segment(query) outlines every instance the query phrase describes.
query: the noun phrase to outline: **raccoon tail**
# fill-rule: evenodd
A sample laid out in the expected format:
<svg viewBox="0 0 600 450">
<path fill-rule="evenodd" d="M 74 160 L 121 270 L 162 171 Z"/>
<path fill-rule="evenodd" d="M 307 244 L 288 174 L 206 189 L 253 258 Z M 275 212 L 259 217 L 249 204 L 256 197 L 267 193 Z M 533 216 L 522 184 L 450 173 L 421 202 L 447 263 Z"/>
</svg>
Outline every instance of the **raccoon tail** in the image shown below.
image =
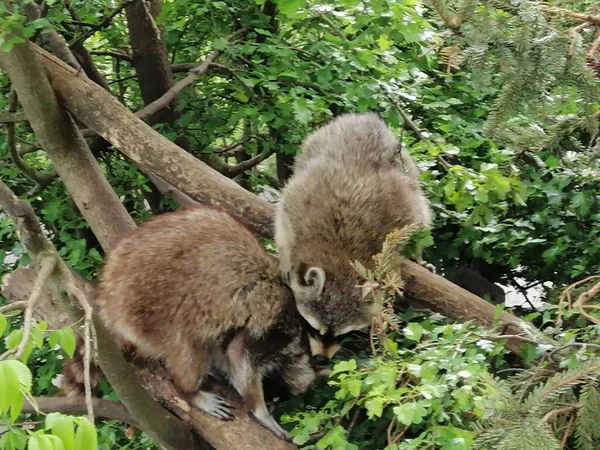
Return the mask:
<svg viewBox="0 0 600 450">
<path fill-rule="evenodd" d="M 84 381 L 84 339 L 77 334 L 75 350 L 72 358 L 65 360 L 63 367 L 63 373 L 60 381 L 59 392 L 61 396 L 74 397 L 83 396 L 85 392 Z M 93 391 L 97 387 L 104 375 L 99 365 L 92 359 L 90 362 L 90 383 Z"/>
</svg>

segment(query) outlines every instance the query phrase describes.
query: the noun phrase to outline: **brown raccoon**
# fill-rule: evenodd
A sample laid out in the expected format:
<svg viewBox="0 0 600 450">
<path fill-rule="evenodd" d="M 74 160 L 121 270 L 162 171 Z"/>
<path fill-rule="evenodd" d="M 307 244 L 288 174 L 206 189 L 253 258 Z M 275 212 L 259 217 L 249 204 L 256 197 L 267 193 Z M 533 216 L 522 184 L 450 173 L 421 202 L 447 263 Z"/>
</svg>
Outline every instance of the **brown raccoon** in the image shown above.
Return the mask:
<svg viewBox="0 0 600 450">
<path fill-rule="evenodd" d="M 282 192 L 275 219 L 275 238 L 280 255 L 281 268 L 293 291 L 299 312 L 312 326 L 323 334 L 341 335 L 369 325 L 377 309 L 370 295 L 362 298 L 360 289 L 354 288 L 360 281 L 349 262 L 356 260 L 368 265 L 373 254 L 379 252 L 386 234 L 394 229 L 413 224 L 429 227 L 431 220 L 429 203 L 423 192 L 418 179 L 419 170 L 406 152 L 400 151 L 398 143 L 385 123 L 375 113 L 342 115 L 307 138 L 295 163 L 294 174 Z"/>
<path fill-rule="evenodd" d="M 335 348 L 308 336 L 305 323 L 296 310 L 292 292 L 281 280 L 277 258 L 269 254 L 248 230 L 226 213 L 206 206 L 160 215 L 141 226 L 129 236 L 122 239 L 109 255 L 102 273 L 96 305 L 100 317 L 116 339 L 130 344 L 141 357 L 163 359 L 177 389 L 199 408 L 221 419 L 231 419 L 231 406 L 215 394 L 202 390 L 202 383 L 212 369 L 222 372 L 241 396 L 257 421 L 283 439 L 289 439 L 289 434 L 276 423 L 265 407 L 262 385 L 262 378 L 276 372 L 281 376 L 293 394 L 306 390 Z M 311 355 L 311 350 L 320 346 L 322 355 Z"/>
</svg>

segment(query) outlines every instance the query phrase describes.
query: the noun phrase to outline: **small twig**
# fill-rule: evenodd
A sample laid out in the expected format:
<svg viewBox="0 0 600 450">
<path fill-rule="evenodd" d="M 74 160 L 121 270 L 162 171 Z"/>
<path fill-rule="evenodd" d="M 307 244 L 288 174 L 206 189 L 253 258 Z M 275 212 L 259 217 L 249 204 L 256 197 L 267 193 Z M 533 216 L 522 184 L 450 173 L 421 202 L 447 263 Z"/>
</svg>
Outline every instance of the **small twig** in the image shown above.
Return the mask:
<svg viewBox="0 0 600 450">
<path fill-rule="evenodd" d="M 598 282 L 591 288 L 587 291 L 583 293 L 579 296 L 577 301 L 575 302 L 574 306 L 578 307 L 587 303 L 588 302 L 594 297 L 600 293 L 600 282 Z"/>
<path fill-rule="evenodd" d="M 108 15 L 98 24 L 91 28 L 82 35 L 77 38 L 70 44 L 71 48 L 76 48 L 81 45 L 86 40 L 98 31 L 109 26 L 113 18 L 117 15 L 124 9 L 131 4 L 139 0 L 127 0 L 122 2 Z"/>
<path fill-rule="evenodd" d="M 41 295 L 46 282 L 56 267 L 57 263 L 56 258 L 48 256 L 42 256 L 39 263 L 40 268 L 37 276 L 30 296 L 26 303 L 23 331 L 23 335 L 19 344 L 16 348 L 8 351 L 0 356 L 0 361 L 14 355 L 14 359 L 18 359 L 22 356 L 29 341 L 33 319 L 33 312 L 37 302 Z"/>
<path fill-rule="evenodd" d="M 187 76 L 173 85 L 168 91 L 159 98 L 146 106 L 141 110 L 134 114 L 141 120 L 146 120 L 154 114 L 169 105 L 183 89 L 193 84 L 199 76 L 205 73 L 216 58 L 220 56 L 222 52 L 219 50 L 215 50 L 199 65 L 190 70 Z M 243 28 L 226 37 L 230 43 L 248 31 L 248 28 Z"/>
<path fill-rule="evenodd" d="M 88 419 L 94 424 L 94 415 L 92 397 L 90 369 L 91 355 L 91 343 L 92 321 L 93 310 L 84 292 L 76 284 L 70 271 L 64 271 L 63 275 L 65 287 L 70 294 L 78 301 L 84 312 L 84 355 L 83 359 L 84 373 L 84 385 Z"/>
<path fill-rule="evenodd" d="M 566 446 L 567 440 L 572 434 L 574 430 L 575 421 L 576 417 L 576 414 L 571 414 L 569 420 L 569 422 L 566 429 L 564 434 L 561 440 L 561 449 L 564 449 Z"/>
<path fill-rule="evenodd" d="M 597 51 L 600 46 L 600 26 L 596 26 L 596 30 L 597 36 L 593 43 L 592 44 L 587 54 L 587 58 L 593 59 Z"/>
<path fill-rule="evenodd" d="M 132 56 L 129 54 L 121 51 L 115 50 L 106 50 L 102 51 L 90 51 L 90 53 L 94 55 L 105 56 L 112 56 L 110 57 L 121 59 L 130 62 L 132 62 Z"/>
<path fill-rule="evenodd" d="M 596 25 L 600 25 L 600 15 L 595 15 L 579 13 L 568 9 L 550 6 L 546 5 L 542 5 L 540 9 L 544 12 L 557 15 L 561 17 L 566 17 L 584 22 L 588 22 Z"/>
<path fill-rule="evenodd" d="M 441 149 L 440 145 L 436 141 L 432 140 L 425 136 L 424 132 L 420 129 L 398 102 L 394 101 L 390 95 L 387 95 L 387 97 L 390 102 L 394 107 L 403 120 L 405 128 L 407 127 L 412 130 L 419 140 L 424 141 L 430 141 L 434 143 L 437 147 Z M 448 162 L 439 154 L 436 158 L 438 162 L 446 172 L 453 166 Z"/>
<path fill-rule="evenodd" d="M 23 311 L 25 310 L 27 305 L 27 301 L 17 301 L 6 305 L 0 306 L 0 314 L 2 314 L 16 310 L 20 310 Z"/>
<path fill-rule="evenodd" d="M 541 343 L 535 340 L 524 336 L 518 335 L 499 335 L 497 336 L 483 336 L 484 339 L 486 339 L 494 341 L 499 341 L 505 339 L 512 339 L 521 341 L 527 343 L 538 345 Z"/>
<path fill-rule="evenodd" d="M 549 412 L 542 418 L 542 422 L 548 423 L 551 420 L 558 416 L 563 414 L 567 414 L 572 412 L 575 411 L 581 407 L 581 403 L 576 405 L 572 405 L 567 407 L 554 410 L 553 410 Z"/>
</svg>

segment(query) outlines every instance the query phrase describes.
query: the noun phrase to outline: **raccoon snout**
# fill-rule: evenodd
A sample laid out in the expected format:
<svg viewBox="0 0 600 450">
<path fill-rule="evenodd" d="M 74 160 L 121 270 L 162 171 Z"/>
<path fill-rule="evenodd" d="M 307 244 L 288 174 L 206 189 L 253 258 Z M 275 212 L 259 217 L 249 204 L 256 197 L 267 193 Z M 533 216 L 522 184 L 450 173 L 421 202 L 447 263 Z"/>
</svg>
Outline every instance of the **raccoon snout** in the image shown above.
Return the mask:
<svg viewBox="0 0 600 450">
<path fill-rule="evenodd" d="M 313 361 L 314 365 L 319 367 L 328 366 L 330 362 L 330 359 L 323 355 L 316 355 L 313 357 Z"/>
</svg>

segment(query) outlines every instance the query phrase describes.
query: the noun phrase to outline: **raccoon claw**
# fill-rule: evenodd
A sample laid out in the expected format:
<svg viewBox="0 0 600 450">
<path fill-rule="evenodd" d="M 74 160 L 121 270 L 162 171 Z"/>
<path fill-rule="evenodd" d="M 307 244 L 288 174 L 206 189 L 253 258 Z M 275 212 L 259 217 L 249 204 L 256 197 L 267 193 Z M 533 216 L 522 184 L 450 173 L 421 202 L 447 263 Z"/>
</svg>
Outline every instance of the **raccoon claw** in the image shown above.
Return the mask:
<svg viewBox="0 0 600 450">
<path fill-rule="evenodd" d="M 221 397 L 215 394 L 208 392 L 200 392 L 193 400 L 194 405 L 203 411 L 221 420 L 232 420 L 233 416 L 232 412 L 233 408 L 230 404 Z"/>
<path fill-rule="evenodd" d="M 277 436 L 278 438 L 288 442 L 292 442 L 292 436 L 278 424 L 272 416 L 266 411 L 254 411 L 251 415 L 258 423 L 269 430 Z"/>
</svg>

